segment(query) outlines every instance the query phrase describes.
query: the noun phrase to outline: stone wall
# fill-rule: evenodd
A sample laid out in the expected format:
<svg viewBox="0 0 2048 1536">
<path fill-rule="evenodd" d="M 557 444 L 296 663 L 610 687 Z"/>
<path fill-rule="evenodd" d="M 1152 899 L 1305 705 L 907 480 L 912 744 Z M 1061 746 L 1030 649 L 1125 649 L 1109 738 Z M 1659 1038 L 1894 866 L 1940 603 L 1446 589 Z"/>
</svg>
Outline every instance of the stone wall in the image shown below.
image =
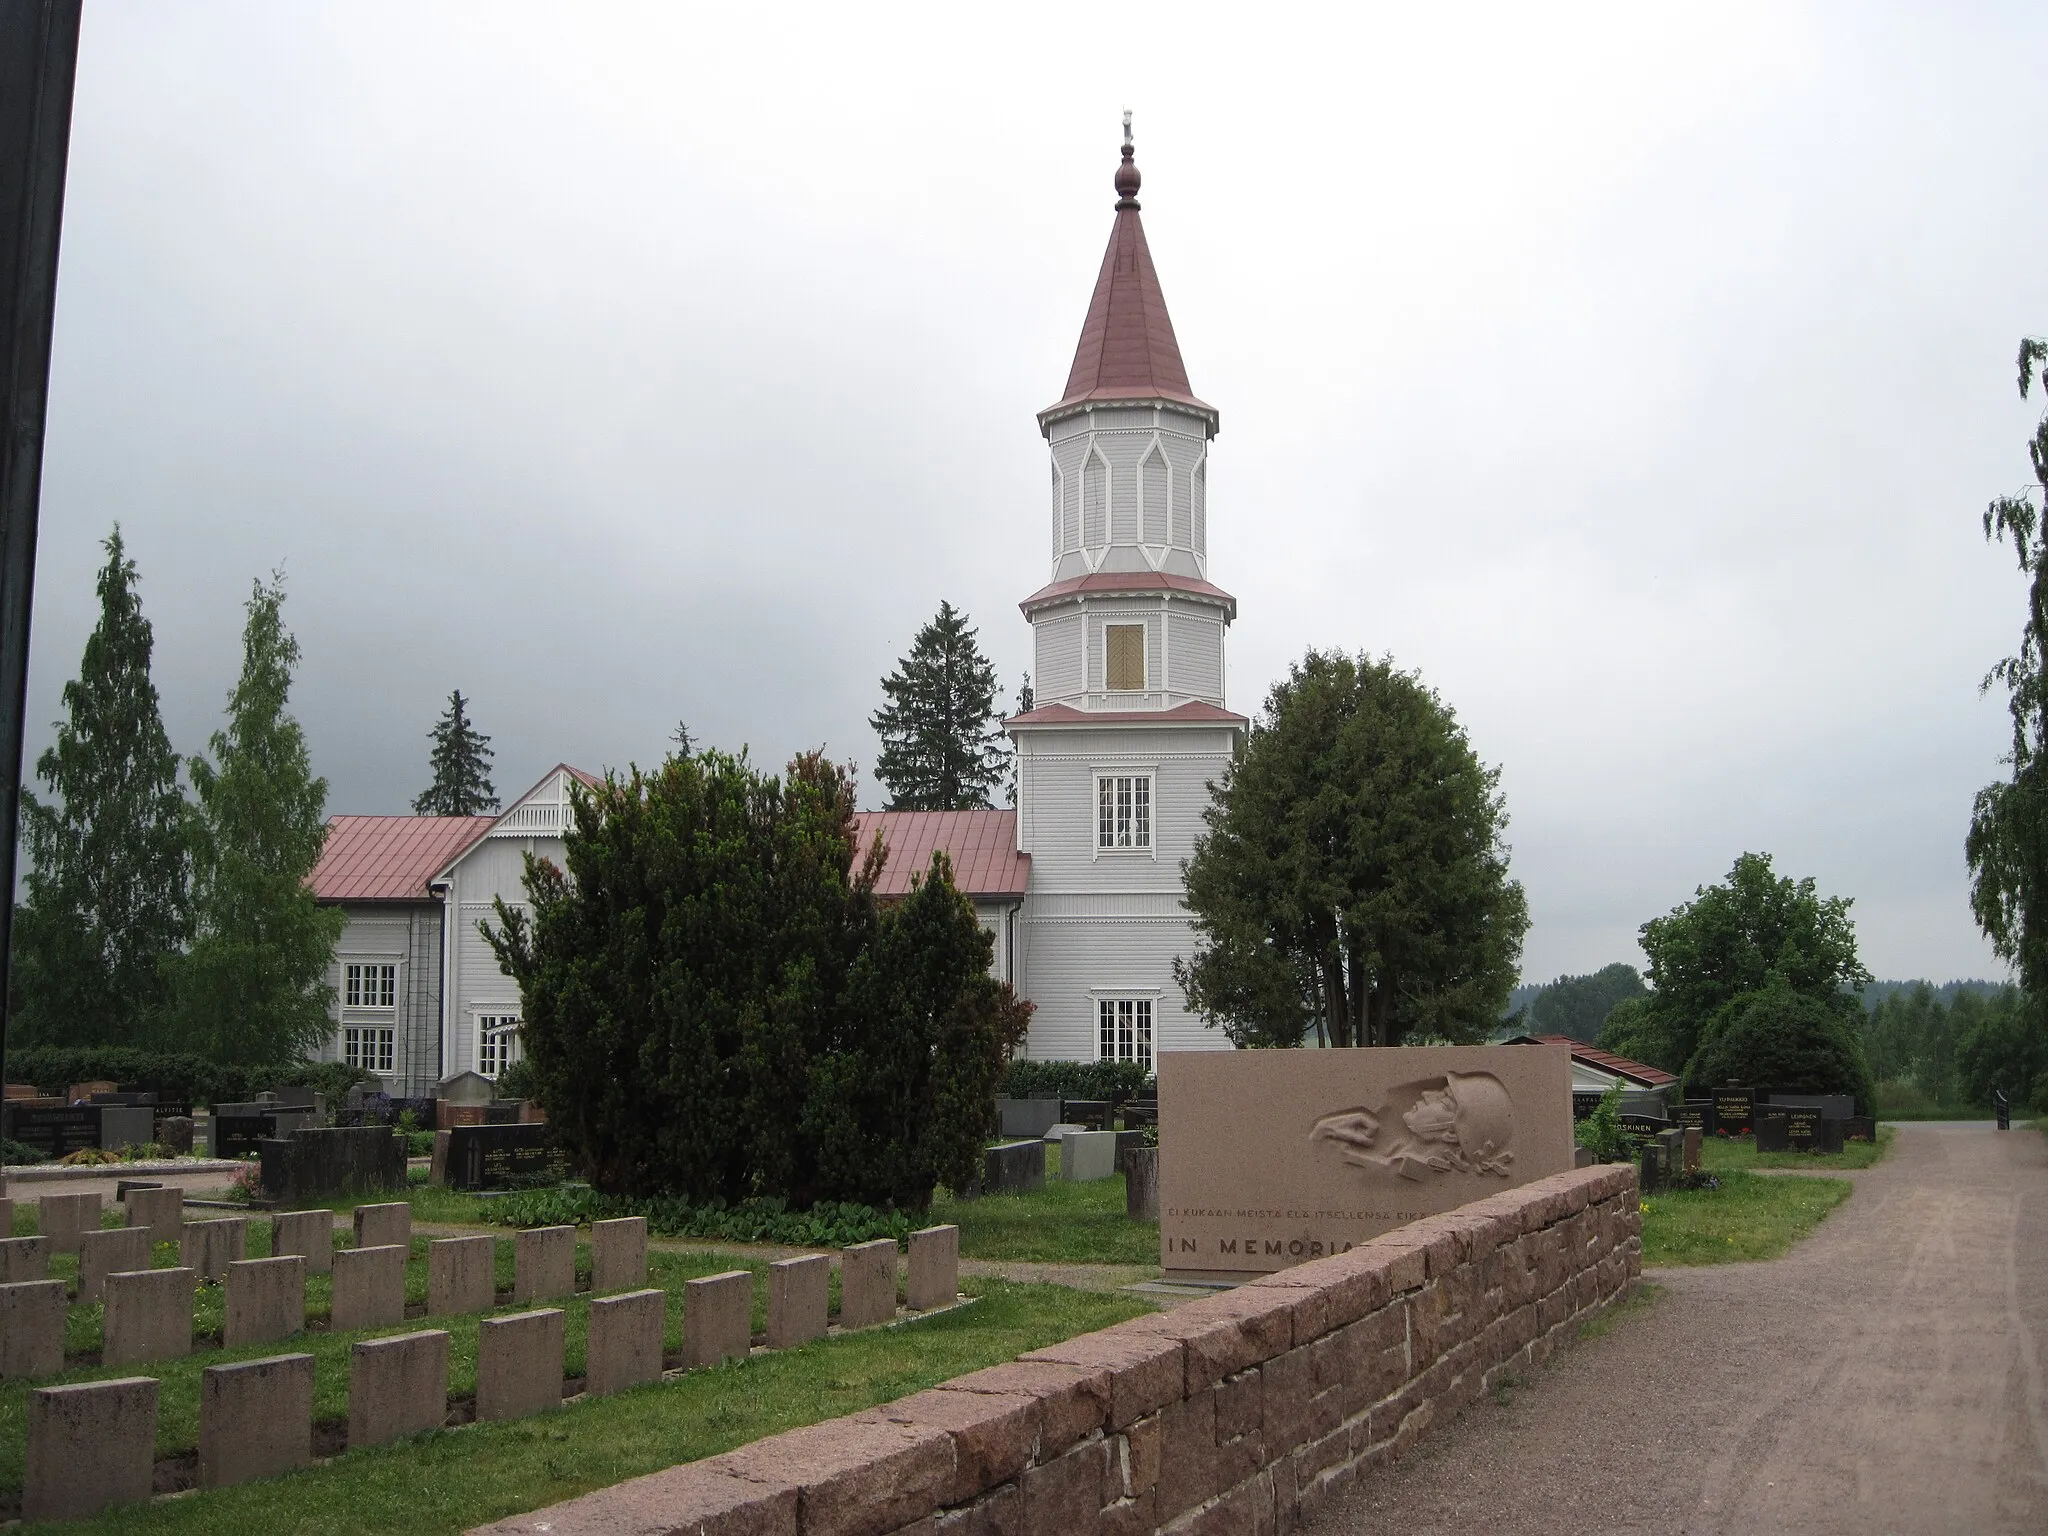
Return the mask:
<svg viewBox="0 0 2048 1536">
<path fill-rule="evenodd" d="M 1640 1226 L 1633 1169 L 1608 1165 L 1563 1173 L 1399 1229 L 1358 1248 L 1259 1279 L 1235 1290 L 1086 1335 L 858 1415 L 799 1429 L 484 1528 L 491 1533 L 689 1531 L 698 1536 L 980 1536 L 1140 1536 L 1144 1533 L 1286 1533 L 1369 1466 L 1404 1453 L 1434 1424 L 1570 1340 L 1579 1321 L 1626 1294 L 1640 1272 Z"/>
</svg>

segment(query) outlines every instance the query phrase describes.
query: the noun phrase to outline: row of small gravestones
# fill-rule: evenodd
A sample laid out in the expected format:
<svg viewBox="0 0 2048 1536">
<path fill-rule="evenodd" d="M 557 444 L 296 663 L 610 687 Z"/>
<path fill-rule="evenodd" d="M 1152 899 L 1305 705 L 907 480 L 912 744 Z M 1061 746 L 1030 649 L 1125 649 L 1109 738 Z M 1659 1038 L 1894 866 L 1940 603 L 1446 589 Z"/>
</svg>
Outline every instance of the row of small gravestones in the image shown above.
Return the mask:
<svg viewBox="0 0 2048 1536">
<path fill-rule="evenodd" d="M 74 1519 L 148 1497 L 153 1486 L 157 1382 L 150 1377 L 34 1389 L 30 1394 L 23 1513 L 26 1519 Z M 399 1204 L 357 1208 L 356 1249 L 332 1250 L 329 1211 L 286 1213 L 273 1226 L 278 1242 L 322 1245 L 324 1252 L 290 1251 L 265 1260 L 226 1260 L 226 1347 L 286 1337 L 303 1329 L 305 1273 L 323 1255 L 334 1267 L 335 1331 L 401 1322 L 411 1210 Z M 201 1396 L 199 1486 L 223 1486 L 304 1466 L 312 1459 L 313 1356 L 295 1354 L 205 1368 Z M 598 1396 L 662 1378 L 667 1293 L 646 1284 L 646 1231 L 643 1217 L 593 1223 L 593 1273 L 584 1392 Z M 431 1330 L 354 1344 L 351 1351 L 349 1446 L 364 1446 L 439 1427 L 447 1421 L 448 1334 Z M 483 1320 L 479 1324 L 476 1418 L 507 1420 L 560 1405 L 564 1384 L 564 1314 L 556 1307 Z M 0 1377 L 47 1375 L 61 1370 L 66 1298 L 61 1279 L 0 1282 Z M 745 1357 L 751 1349 L 752 1274 L 742 1270 L 685 1282 L 683 1369 Z M 770 1264 L 767 1349 L 794 1348 L 828 1333 L 829 1257 L 819 1253 Z M 155 1359 L 189 1353 L 196 1267 L 105 1274 L 107 1337 L 113 1339 L 123 1298 L 157 1304 Z M 896 1243 L 885 1238 L 842 1251 L 840 1327 L 860 1329 L 896 1319 Z M 515 1235 L 515 1301 L 544 1301 L 573 1293 L 575 1228 L 523 1230 Z M 436 1281 L 458 1276 L 441 1299 L 479 1312 L 493 1305 L 494 1238 L 481 1236 L 430 1242 L 430 1316 L 436 1314 Z M 944 1225 L 911 1234 L 907 1305 L 919 1313 L 958 1301 L 958 1228 Z M 97 1238 L 154 1237 L 146 1218 L 131 1229 L 97 1231 L 98 1197 L 74 1197 L 47 1213 L 59 1231 L 5 1241 L 81 1252 Z M 387 1317 L 342 1319 L 344 1271 L 360 1266 L 396 1304 Z M 201 1228 L 232 1229 L 232 1250 L 239 1253 L 246 1218 L 181 1225 L 186 1242 Z M 4 1255 L 10 1265 L 49 1257 L 40 1247 Z M 107 1349 L 103 1364 L 133 1363 L 137 1357 Z M 197 1240 L 224 1255 L 230 1247 L 208 1232 Z"/>
<path fill-rule="evenodd" d="M 1841 1152 L 1847 1140 L 1875 1140 L 1875 1117 L 1853 1115 L 1853 1099 L 1845 1095 L 1762 1095 L 1752 1089 L 1718 1089 L 1712 1097 L 1686 1100 L 1670 1118 L 1624 1110 L 1621 1119 L 1624 1130 L 1646 1140 L 1672 1128 L 1695 1128 L 1704 1136 L 1756 1136 L 1758 1151 Z M 1575 1096 L 1597 1102 L 1598 1095 Z"/>
</svg>

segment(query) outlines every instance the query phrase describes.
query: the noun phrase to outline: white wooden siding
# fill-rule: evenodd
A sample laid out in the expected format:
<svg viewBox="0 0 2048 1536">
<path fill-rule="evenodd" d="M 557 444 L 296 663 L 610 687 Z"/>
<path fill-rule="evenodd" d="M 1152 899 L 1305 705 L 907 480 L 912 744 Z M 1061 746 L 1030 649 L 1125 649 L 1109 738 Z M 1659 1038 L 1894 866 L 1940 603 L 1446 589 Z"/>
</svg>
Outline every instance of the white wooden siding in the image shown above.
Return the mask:
<svg viewBox="0 0 2048 1536">
<path fill-rule="evenodd" d="M 342 1028 L 349 1023 L 394 1028 L 394 1071 L 380 1079 L 383 1090 L 398 1096 L 417 1097 L 431 1094 L 439 1078 L 442 914 L 438 903 L 343 903 L 346 922 L 326 978 L 335 995 L 330 1011 L 336 1033 L 315 1053 L 321 1061 L 345 1060 Z M 396 1006 L 393 1010 L 345 1008 L 345 966 L 351 962 L 396 964 Z"/>
<path fill-rule="evenodd" d="M 1223 696 L 1222 655 L 1223 626 L 1221 621 L 1200 616 L 1184 607 L 1169 609 L 1170 639 L 1170 667 L 1166 682 L 1168 690 L 1220 704 Z"/>
<path fill-rule="evenodd" d="M 1034 625 L 1036 661 L 1034 680 L 1036 701 L 1049 703 L 1076 696 L 1084 691 L 1082 672 L 1082 615 L 1074 610 L 1043 617 Z"/>
</svg>

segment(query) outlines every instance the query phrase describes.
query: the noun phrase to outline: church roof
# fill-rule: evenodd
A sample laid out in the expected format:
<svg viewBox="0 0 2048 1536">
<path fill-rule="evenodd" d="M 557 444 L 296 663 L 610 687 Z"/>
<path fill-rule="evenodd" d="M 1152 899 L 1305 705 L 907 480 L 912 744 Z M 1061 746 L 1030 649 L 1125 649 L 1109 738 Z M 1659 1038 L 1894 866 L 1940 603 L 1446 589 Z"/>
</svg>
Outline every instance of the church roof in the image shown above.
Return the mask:
<svg viewBox="0 0 2048 1536">
<path fill-rule="evenodd" d="M 1167 572 L 1144 570 L 1132 572 L 1099 572 L 1052 582 L 1024 600 L 1019 606 L 1027 616 L 1037 609 L 1063 599 L 1086 593 L 1127 593 L 1165 590 L 1208 599 L 1224 606 L 1230 619 L 1236 617 L 1236 599 L 1222 589 L 1204 580 Z"/>
<path fill-rule="evenodd" d="M 427 901 L 430 896 L 427 883 L 461 852 L 485 834 L 496 816 L 337 815 L 329 819 L 326 843 L 309 881 L 319 901 Z"/>
<path fill-rule="evenodd" d="M 1046 704 L 1003 721 L 1005 728 L 1041 726 L 1091 725 L 1097 724 L 1146 725 L 1226 724 L 1241 726 L 1248 724 L 1246 717 L 1205 702 L 1193 701 L 1164 710 L 1089 711 L 1061 703 Z"/>
<path fill-rule="evenodd" d="M 883 898 L 907 896 L 913 877 L 927 873 L 934 850 L 944 850 L 951 861 L 955 886 L 968 896 L 1023 898 L 1028 887 L 1030 856 L 1018 851 L 1015 810 L 944 811 L 884 811 L 856 813 L 856 870 L 875 836 L 884 839 L 888 858 L 875 891 Z"/>
<path fill-rule="evenodd" d="M 1143 228 L 1136 194 L 1140 185 L 1127 118 L 1121 164 L 1114 182 L 1119 195 L 1111 234 L 1061 401 L 1040 414 L 1041 421 L 1089 402 L 1163 399 L 1194 407 L 1215 422 L 1218 413 L 1192 393 Z"/>
<path fill-rule="evenodd" d="M 1677 1077 L 1661 1068 L 1627 1059 L 1562 1034 L 1524 1034 L 1508 1040 L 1506 1044 L 1559 1044 L 1567 1046 L 1572 1058 L 1599 1071 L 1631 1080 L 1653 1089 L 1678 1082 Z"/>
</svg>

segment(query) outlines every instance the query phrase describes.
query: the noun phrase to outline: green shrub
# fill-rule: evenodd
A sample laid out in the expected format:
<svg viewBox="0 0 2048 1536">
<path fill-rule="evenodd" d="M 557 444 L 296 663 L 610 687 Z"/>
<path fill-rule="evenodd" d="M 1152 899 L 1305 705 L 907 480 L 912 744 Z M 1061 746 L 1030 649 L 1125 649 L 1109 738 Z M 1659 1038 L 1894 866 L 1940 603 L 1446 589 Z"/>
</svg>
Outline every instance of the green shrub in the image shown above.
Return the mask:
<svg viewBox="0 0 2048 1536">
<path fill-rule="evenodd" d="M 1742 994 L 1718 1009 L 1702 1032 L 1701 1043 L 1686 1073 L 1686 1091 L 1689 1097 L 1729 1082 L 1794 1093 L 1853 1095 L 1860 1112 L 1875 1113 L 1876 1094 L 1860 1045 L 1841 1009 L 1775 980 L 1761 990 Z"/>
<path fill-rule="evenodd" d="M 906 1239 L 914 1224 L 904 1212 L 882 1212 L 864 1205 L 822 1201 L 805 1211 L 792 1211 L 779 1199 L 754 1199 L 731 1205 L 694 1205 L 678 1197 L 625 1197 L 582 1187 L 556 1188 L 495 1197 L 483 1203 L 483 1219 L 493 1224 L 519 1228 L 570 1224 L 632 1216 L 645 1217 L 650 1233 L 669 1237 L 830 1248 L 885 1238 Z"/>
<path fill-rule="evenodd" d="M 1915 1117 L 1927 1115 L 1937 1107 L 1934 1100 L 1910 1079 L 1888 1079 L 1875 1084 L 1876 1112 L 1880 1117 Z"/>
<path fill-rule="evenodd" d="M 17 1166 L 42 1162 L 46 1156 L 36 1149 L 10 1139 L 0 1139 L 0 1163 Z M 9 1235 L 0 1232 L 0 1236 Z"/>
<path fill-rule="evenodd" d="M 74 1083 L 101 1081 L 154 1085 L 167 1095 L 197 1106 L 252 1100 L 257 1093 L 279 1087 L 312 1087 L 326 1095 L 330 1104 L 337 1104 L 357 1082 L 371 1081 L 371 1075 L 342 1063 L 300 1062 L 267 1066 L 218 1063 L 194 1054 L 153 1052 L 127 1047 L 103 1046 L 68 1047 L 38 1046 L 8 1053 L 7 1074 L 10 1081 L 33 1083 L 42 1093 L 62 1095 Z"/>
<path fill-rule="evenodd" d="M 1623 1091 L 1618 1079 L 1602 1096 L 1591 1115 L 1574 1123 L 1576 1145 L 1587 1148 L 1599 1162 L 1607 1163 L 1632 1161 L 1635 1155 L 1636 1140 L 1625 1131 L 1620 1120 Z"/>
<path fill-rule="evenodd" d="M 1016 1060 L 1007 1065 L 995 1093 L 999 1096 L 1013 1098 L 1065 1098 L 1108 1101 L 1118 1106 L 1130 1099 L 1152 1097 L 1156 1092 L 1153 1076 L 1139 1063 L 1109 1061 Z"/>
<path fill-rule="evenodd" d="M 992 1098 L 1005 1055 L 1021 1037 L 1030 1010 L 988 975 L 993 945 L 940 853 L 905 898 L 885 906 L 875 897 L 879 849 L 857 866 L 852 779 L 815 752 L 796 759 L 783 779 L 757 773 L 745 759 L 707 750 L 577 795 L 564 868 L 529 856 L 525 865 L 530 914 L 499 903 L 490 942 L 524 998 L 523 1039 L 535 1091 L 559 1142 L 598 1190 L 631 1197 L 678 1196 L 704 1208 L 772 1197 L 800 1209 L 831 1201 L 922 1211 L 939 1183 L 959 1187 L 979 1175 Z"/>
</svg>

